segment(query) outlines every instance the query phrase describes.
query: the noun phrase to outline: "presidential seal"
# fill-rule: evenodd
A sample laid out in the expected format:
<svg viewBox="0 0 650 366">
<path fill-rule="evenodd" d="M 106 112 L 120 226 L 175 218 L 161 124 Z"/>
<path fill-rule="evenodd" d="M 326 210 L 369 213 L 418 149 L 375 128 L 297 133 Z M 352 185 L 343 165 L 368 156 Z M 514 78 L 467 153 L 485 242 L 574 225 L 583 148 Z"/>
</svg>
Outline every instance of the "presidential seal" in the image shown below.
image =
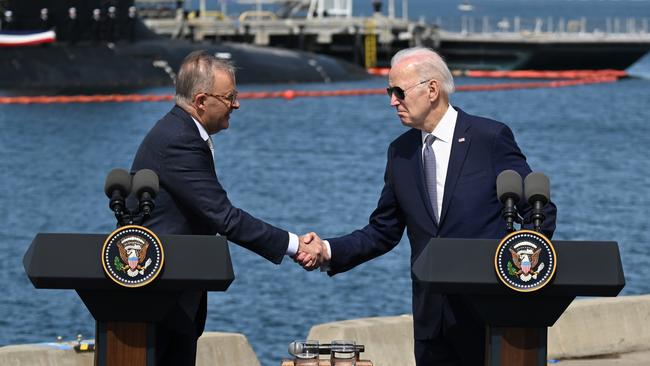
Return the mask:
<svg viewBox="0 0 650 366">
<path fill-rule="evenodd" d="M 552 278 L 555 272 L 557 260 L 555 251 L 550 240 L 540 233 L 528 230 L 521 230 L 508 234 L 500 243 L 495 254 L 495 267 L 498 278 L 508 287 L 518 292 L 529 292 L 536 291 L 544 287 Z"/>
<path fill-rule="evenodd" d="M 139 287 L 147 285 L 159 275 L 164 263 L 164 254 L 162 245 L 158 237 L 145 227 L 133 225 L 120 227 L 110 234 L 104 243 L 101 254 L 101 259 L 104 271 L 109 278 L 118 284 L 125 287 Z"/>
</svg>

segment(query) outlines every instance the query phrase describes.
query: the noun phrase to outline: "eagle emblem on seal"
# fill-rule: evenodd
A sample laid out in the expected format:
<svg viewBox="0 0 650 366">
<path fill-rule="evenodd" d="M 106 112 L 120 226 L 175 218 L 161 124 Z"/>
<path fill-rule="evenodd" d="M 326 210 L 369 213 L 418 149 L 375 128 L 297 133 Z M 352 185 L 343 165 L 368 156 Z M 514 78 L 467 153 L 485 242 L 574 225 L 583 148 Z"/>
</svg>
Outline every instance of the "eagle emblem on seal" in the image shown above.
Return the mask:
<svg viewBox="0 0 650 366">
<path fill-rule="evenodd" d="M 524 241 L 514 246 L 514 248 L 509 248 L 514 265 L 510 265 L 508 269 L 510 275 L 519 277 L 522 281 L 527 282 L 533 279 L 537 279 L 538 274 L 544 267 L 544 263 L 539 261 L 540 255 L 542 249 L 537 247 L 536 245 L 530 242 Z"/>
<path fill-rule="evenodd" d="M 146 257 L 149 244 L 138 236 L 127 236 L 119 241 L 116 245 L 119 252 L 119 260 L 116 256 L 114 262 L 118 270 L 122 270 L 130 277 L 134 277 L 138 275 L 143 275 L 146 269 L 152 263 L 151 259 Z"/>
<path fill-rule="evenodd" d="M 509 288 L 519 292 L 532 292 L 541 289 L 553 279 L 557 263 L 557 257 L 551 241 L 542 234 L 531 230 L 522 229 L 508 234 L 502 239 L 497 248 L 494 259 L 495 268 L 498 279 Z"/>
<path fill-rule="evenodd" d="M 159 238 L 151 231 L 145 227 L 134 225 L 126 225 L 118 228 L 107 237 L 102 248 L 101 256 L 102 266 L 107 277 L 121 286 L 134 288 L 144 286 L 156 279 L 161 272 L 164 262 L 164 250 Z"/>
</svg>

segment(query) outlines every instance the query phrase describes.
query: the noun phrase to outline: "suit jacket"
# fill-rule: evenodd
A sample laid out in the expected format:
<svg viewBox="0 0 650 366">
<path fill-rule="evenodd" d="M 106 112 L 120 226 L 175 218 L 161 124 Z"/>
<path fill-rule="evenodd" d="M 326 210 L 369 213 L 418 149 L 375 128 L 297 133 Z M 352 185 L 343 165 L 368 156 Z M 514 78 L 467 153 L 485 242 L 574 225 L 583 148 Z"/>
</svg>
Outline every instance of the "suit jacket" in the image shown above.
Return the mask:
<svg viewBox="0 0 650 366">
<path fill-rule="evenodd" d="M 415 261 L 430 239 L 436 237 L 459 238 L 488 238 L 499 239 L 505 236 L 505 222 L 501 216 L 502 206 L 498 199 L 496 191 L 496 176 L 505 169 L 514 169 L 524 178 L 531 170 L 517 145 L 510 129 L 504 123 L 470 115 L 455 107 L 458 111 L 445 186 L 439 224 L 435 222 L 433 210 L 427 196 L 422 165 L 422 139 L 420 130 L 411 129 L 394 140 L 389 147 L 383 188 L 376 208 L 370 217 L 368 226 L 338 238 L 328 239 L 331 247 L 330 275 L 346 271 L 359 264 L 386 253 L 398 244 L 405 228 L 411 245 L 411 265 Z M 461 298 L 437 293 L 415 279 L 412 274 L 414 330 L 415 339 L 422 340 L 436 338 L 448 328 L 465 322 L 464 317 L 472 316 L 463 307 Z M 550 202 L 545 209 L 546 217 L 542 232 L 550 238 L 555 228 L 556 206 Z M 530 206 L 521 201 L 518 209 L 526 215 L 530 214 Z"/>
<path fill-rule="evenodd" d="M 231 204 L 216 175 L 212 153 L 207 143 L 201 137 L 196 125 L 190 115 L 179 106 L 175 106 L 170 112 L 157 122 L 143 140 L 134 159 L 132 170 L 151 169 L 159 175 L 160 190 L 156 198 L 156 206 L 150 218 L 143 224 L 159 234 L 204 235 L 225 235 L 229 240 L 254 252 L 274 263 L 279 264 L 286 252 L 289 238 L 288 233 L 256 218 Z M 184 332 L 201 334 L 204 326 L 207 305 L 205 292 L 195 292 L 187 291 L 183 295 L 174 316 L 166 321 L 169 326 Z"/>
</svg>

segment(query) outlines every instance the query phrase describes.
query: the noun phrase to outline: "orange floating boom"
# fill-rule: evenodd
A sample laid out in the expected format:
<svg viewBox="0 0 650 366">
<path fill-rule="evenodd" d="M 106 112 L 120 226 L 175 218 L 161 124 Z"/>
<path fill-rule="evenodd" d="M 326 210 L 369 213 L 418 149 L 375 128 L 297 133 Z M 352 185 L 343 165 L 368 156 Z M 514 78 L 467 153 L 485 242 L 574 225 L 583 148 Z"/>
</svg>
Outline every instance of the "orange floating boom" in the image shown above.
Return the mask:
<svg viewBox="0 0 650 366">
<path fill-rule="evenodd" d="M 97 103 L 120 102 L 153 102 L 170 101 L 174 99 L 173 95 L 149 95 L 127 94 L 112 94 L 108 95 L 81 95 L 59 96 L 10 96 L 0 97 L 0 104 L 41 104 L 64 103 Z M 567 78 L 560 80 L 486 84 L 472 85 L 462 85 L 456 86 L 456 91 L 460 92 L 475 91 L 487 91 L 544 88 L 554 88 L 579 85 L 616 82 L 621 77 L 620 71 L 595 75 L 585 75 L 580 78 Z M 287 100 L 302 97 L 322 97 L 345 96 L 378 95 L 385 95 L 386 91 L 382 88 L 374 89 L 324 90 L 291 90 L 264 92 L 242 92 L 237 96 L 241 99 L 260 99 L 281 98 Z"/>
</svg>

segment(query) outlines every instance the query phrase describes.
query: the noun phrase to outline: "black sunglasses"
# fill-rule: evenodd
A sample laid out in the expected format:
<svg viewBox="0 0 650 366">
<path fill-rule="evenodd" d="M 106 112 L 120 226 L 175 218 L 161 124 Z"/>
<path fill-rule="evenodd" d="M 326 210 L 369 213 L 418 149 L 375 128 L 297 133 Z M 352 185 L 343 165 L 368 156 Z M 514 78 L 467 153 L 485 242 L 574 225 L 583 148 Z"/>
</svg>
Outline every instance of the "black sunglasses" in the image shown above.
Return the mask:
<svg viewBox="0 0 650 366">
<path fill-rule="evenodd" d="M 400 88 L 402 87 L 397 86 L 391 87 L 387 87 L 386 90 L 389 97 L 390 97 L 394 94 L 397 99 L 404 100 L 406 96 L 406 91 L 407 91 L 427 82 L 428 82 L 434 79 L 429 79 L 420 82 L 405 89 Z"/>
</svg>

